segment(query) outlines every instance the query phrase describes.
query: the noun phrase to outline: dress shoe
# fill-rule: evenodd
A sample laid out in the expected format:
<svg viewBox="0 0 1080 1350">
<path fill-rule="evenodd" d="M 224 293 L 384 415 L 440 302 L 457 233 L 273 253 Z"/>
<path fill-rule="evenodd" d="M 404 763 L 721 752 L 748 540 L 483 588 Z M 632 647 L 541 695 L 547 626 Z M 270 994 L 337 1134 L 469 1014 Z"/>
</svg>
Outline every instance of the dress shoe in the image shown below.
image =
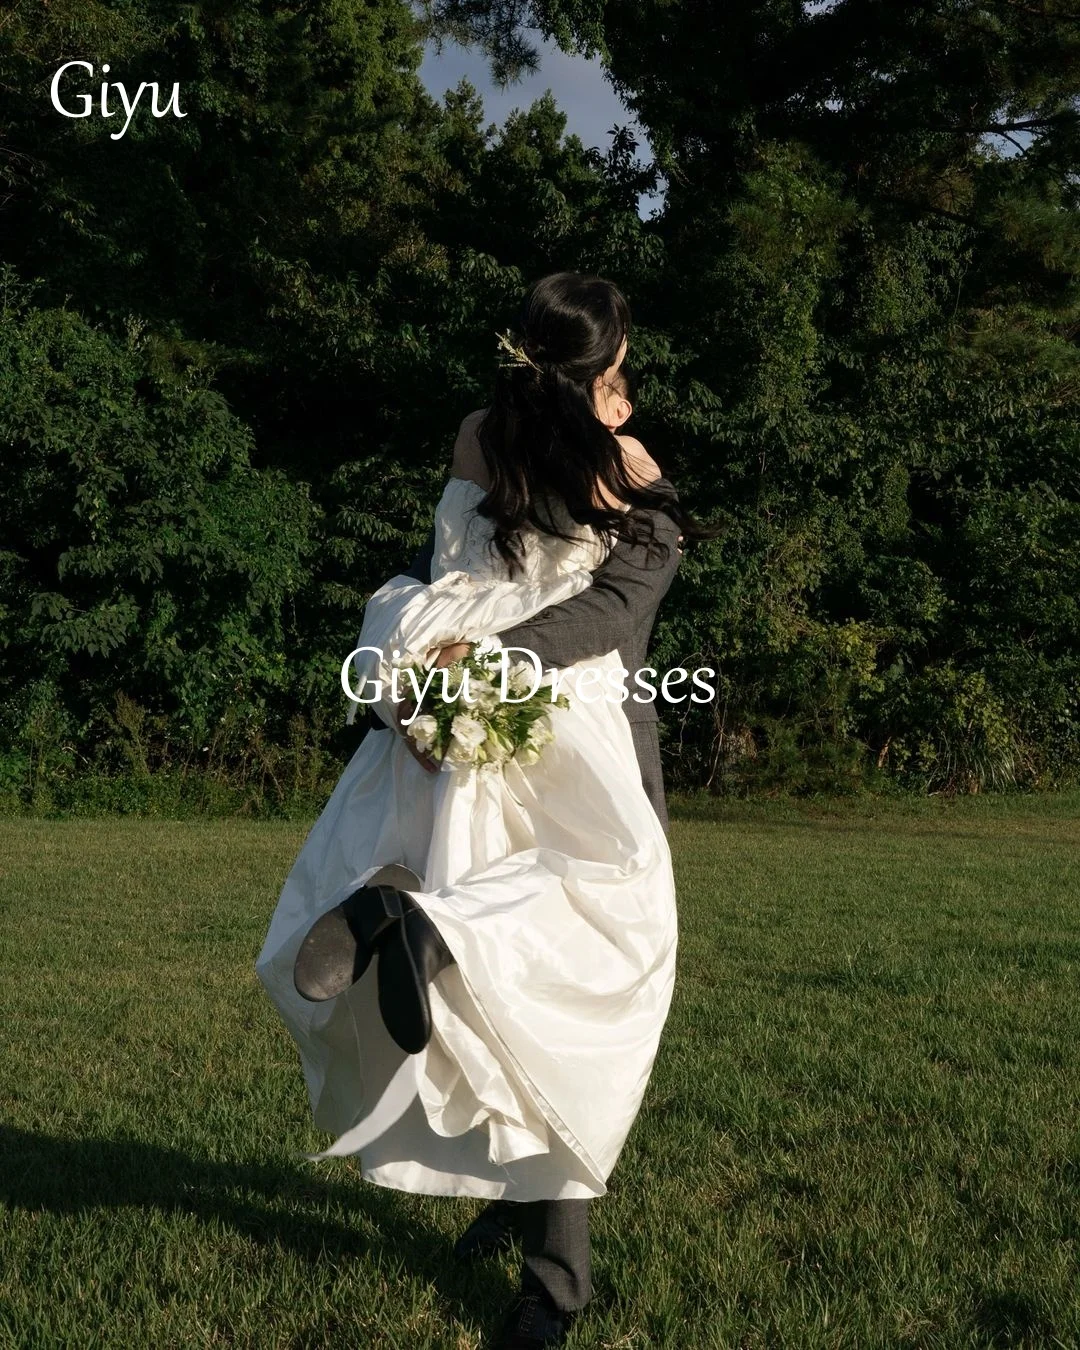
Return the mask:
<svg viewBox="0 0 1080 1350">
<path fill-rule="evenodd" d="M 407 910 L 401 923 L 394 926 L 380 945 L 377 977 L 379 1006 L 385 1027 L 397 1045 L 409 1054 L 419 1054 L 430 1041 L 432 1026 L 428 985 L 441 970 L 454 962 L 453 956 L 433 923 L 411 897 L 405 896 Z"/>
<path fill-rule="evenodd" d="M 492 1350 L 542 1350 L 564 1344 L 568 1332 L 576 1317 L 576 1312 L 558 1309 L 546 1293 L 520 1290 L 506 1316 Z"/>
<path fill-rule="evenodd" d="M 509 1248 L 520 1233 L 520 1222 L 512 1202 L 498 1199 L 489 1203 L 457 1240 L 453 1249 L 455 1259 L 462 1262 L 485 1258 Z"/>
<path fill-rule="evenodd" d="M 412 900 L 400 887 L 407 884 L 418 890 L 423 886 L 420 878 L 403 866 L 393 864 L 381 869 L 363 886 L 317 920 L 304 938 L 294 964 L 294 986 L 302 997 L 311 1002 L 321 1002 L 338 996 L 362 977 L 369 965 L 376 947 L 395 925 L 402 925 Z"/>
</svg>

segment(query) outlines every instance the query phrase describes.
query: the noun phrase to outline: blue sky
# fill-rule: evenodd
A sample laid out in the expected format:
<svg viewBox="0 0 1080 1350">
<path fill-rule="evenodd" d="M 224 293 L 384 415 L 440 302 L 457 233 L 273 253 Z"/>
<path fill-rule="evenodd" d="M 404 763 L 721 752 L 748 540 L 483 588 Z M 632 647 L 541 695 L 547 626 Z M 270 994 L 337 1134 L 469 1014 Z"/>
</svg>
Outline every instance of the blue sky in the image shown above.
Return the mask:
<svg viewBox="0 0 1080 1350">
<path fill-rule="evenodd" d="M 510 110 L 527 107 L 550 87 L 558 106 L 567 114 L 566 134 L 576 133 L 587 147 L 595 145 L 605 152 L 611 144 L 610 130 L 617 125 L 630 125 L 639 141 L 638 159 L 647 159 L 651 152 L 644 133 L 608 83 L 599 59 L 568 55 L 552 43 L 545 42 L 537 30 L 527 29 L 524 33 L 539 53 L 539 71 L 524 75 L 520 81 L 501 91 L 492 81 L 486 60 L 478 53 L 446 40 L 439 56 L 429 44 L 419 74 L 430 94 L 441 101 L 446 89 L 454 87 L 465 76 L 483 97 L 487 121 L 502 124 Z M 663 204 L 663 188 L 659 195 L 640 198 L 639 213 L 643 219 Z M 998 153 L 1010 156 L 1017 148 L 1000 137 L 983 137 L 984 146 L 993 143 Z M 828 9 L 836 0 L 804 0 L 804 8 L 810 14 Z M 1017 138 L 1030 141 L 1028 132 Z"/>
<path fill-rule="evenodd" d="M 482 96 L 487 122 L 502 124 L 513 109 L 528 107 L 549 88 L 559 108 L 567 115 L 566 134 L 577 134 L 586 146 L 596 146 L 606 153 L 611 143 L 610 131 L 617 125 L 630 125 L 639 143 L 638 157 L 644 161 L 651 153 L 643 131 L 607 82 L 600 60 L 565 54 L 553 44 L 545 42 L 537 31 L 531 30 L 525 34 L 538 51 L 540 62 L 537 72 L 525 74 L 520 81 L 501 91 L 492 81 L 486 60 L 478 53 L 446 40 L 439 56 L 429 45 L 418 75 L 431 95 L 441 101 L 445 90 L 455 87 L 463 77 L 468 79 Z M 640 198 L 639 214 L 644 218 L 663 203 L 662 194 Z"/>
</svg>

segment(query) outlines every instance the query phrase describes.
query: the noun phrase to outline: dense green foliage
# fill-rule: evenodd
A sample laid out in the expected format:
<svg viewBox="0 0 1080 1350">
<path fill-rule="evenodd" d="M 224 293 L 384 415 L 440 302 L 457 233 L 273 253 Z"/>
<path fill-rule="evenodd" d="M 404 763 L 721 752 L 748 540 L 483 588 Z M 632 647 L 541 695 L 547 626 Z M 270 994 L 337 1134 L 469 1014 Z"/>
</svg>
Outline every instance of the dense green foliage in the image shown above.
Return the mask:
<svg viewBox="0 0 1080 1350">
<path fill-rule="evenodd" d="M 564 266 L 603 273 L 623 286 L 636 313 L 631 355 L 645 376 L 633 429 L 699 514 L 727 521 L 722 540 L 688 550 L 657 625 L 653 663 L 714 666 L 721 692 L 714 706 L 663 712 L 669 783 L 838 791 L 885 784 L 944 791 L 1071 783 L 1080 759 L 1080 178 L 1080 29 L 1070 3 L 906 6 L 855 0 L 811 8 L 773 0 L 716 5 L 440 0 L 419 17 L 401 0 L 325 0 L 266 8 L 251 0 L 176 7 L 154 0 L 15 0 L 0 26 L 0 230 L 6 262 L 0 343 L 0 794 L 76 806 L 89 768 L 227 782 L 250 804 L 324 790 L 350 746 L 336 674 L 372 589 L 412 556 L 443 486 L 457 422 L 488 398 L 494 339 L 530 279 Z M 569 50 L 598 51 L 656 151 L 643 169 L 625 132 L 605 156 L 580 144 L 549 97 L 495 130 L 468 85 L 434 103 L 416 77 L 425 35 L 448 32 L 481 44 L 505 75 L 528 62 L 528 22 Z M 184 120 L 137 111 L 124 138 L 110 139 L 119 119 L 63 120 L 48 104 L 51 75 L 72 56 L 111 67 L 110 80 L 180 82 Z M 663 174 L 665 209 L 642 222 L 636 200 Z"/>
</svg>

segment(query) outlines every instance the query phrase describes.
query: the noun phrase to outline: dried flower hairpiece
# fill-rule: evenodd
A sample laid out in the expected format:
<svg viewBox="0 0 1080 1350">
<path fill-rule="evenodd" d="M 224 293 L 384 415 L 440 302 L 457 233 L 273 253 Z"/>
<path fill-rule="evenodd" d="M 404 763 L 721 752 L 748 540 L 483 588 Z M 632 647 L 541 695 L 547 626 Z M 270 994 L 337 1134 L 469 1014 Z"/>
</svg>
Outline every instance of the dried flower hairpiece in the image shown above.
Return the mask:
<svg viewBox="0 0 1080 1350">
<path fill-rule="evenodd" d="M 500 366 L 528 366 L 540 372 L 541 367 L 525 353 L 523 346 L 514 344 L 508 329 L 506 331 L 497 335 L 500 348 L 508 353 L 508 358 L 500 361 Z"/>
</svg>

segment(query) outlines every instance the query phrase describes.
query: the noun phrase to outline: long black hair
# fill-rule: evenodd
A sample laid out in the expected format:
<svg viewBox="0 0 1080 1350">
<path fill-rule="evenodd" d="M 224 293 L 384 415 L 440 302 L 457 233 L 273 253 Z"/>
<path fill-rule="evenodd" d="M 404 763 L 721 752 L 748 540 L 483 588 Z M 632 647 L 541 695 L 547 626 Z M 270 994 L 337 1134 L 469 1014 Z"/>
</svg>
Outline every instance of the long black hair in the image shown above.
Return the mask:
<svg viewBox="0 0 1080 1350">
<path fill-rule="evenodd" d="M 524 554 L 519 532 L 525 525 L 570 541 L 578 539 L 550 510 L 551 499 L 562 503 L 574 523 L 594 527 L 612 546 L 617 539 L 647 543 L 649 555 L 658 547 L 666 559 L 669 545 L 656 538 L 652 518 L 635 514 L 635 508 L 664 511 L 678 524 L 685 538 L 714 538 L 722 529 L 701 523 L 685 512 L 666 488 L 639 487 L 626 471 L 623 450 L 614 433 L 599 419 L 593 399 L 594 382 L 613 366 L 631 326 L 630 307 L 614 283 L 592 274 L 560 272 L 543 277 L 531 286 L 520 308 L 518 343 L 528 362 L 503 361 L 497 373 L 494 399 L 475 431 L 491 486 L 475 510 L 494 523 L 492 542 L 513 576 Z M 629 511 L 597 504 L 599 482 L 618 500 L 629 504 Z"/>
</svg>

